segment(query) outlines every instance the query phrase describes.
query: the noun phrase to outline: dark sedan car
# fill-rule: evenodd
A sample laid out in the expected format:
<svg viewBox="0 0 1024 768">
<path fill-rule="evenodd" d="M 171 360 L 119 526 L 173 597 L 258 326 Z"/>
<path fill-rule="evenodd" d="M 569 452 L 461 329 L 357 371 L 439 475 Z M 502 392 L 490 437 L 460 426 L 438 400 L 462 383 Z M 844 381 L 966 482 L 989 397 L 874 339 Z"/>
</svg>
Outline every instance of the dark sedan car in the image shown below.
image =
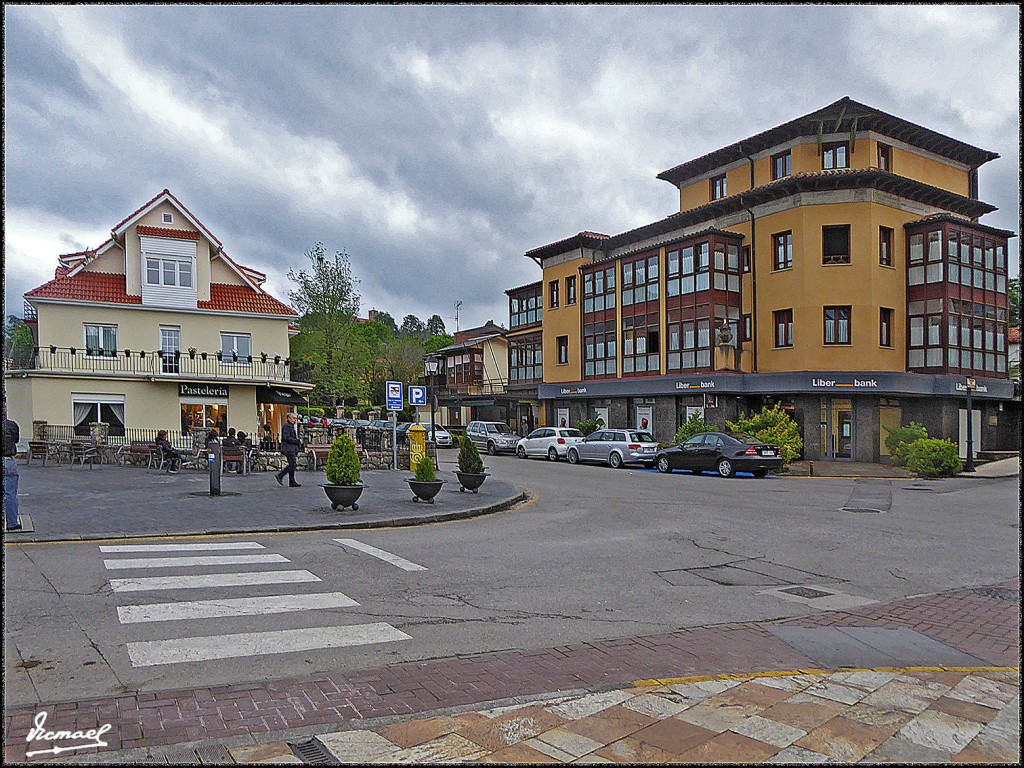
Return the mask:
<svg viewBox="0 0 1024 768">
<path fill-rule="evenodd" d="M 697 434 L 677 446 L 659 451 L 655 458 L 655 465 L 661 473 L 669 473 L 675 469 L 683 469 L 699 473 L 706 470 L 713 470 L 723 477 L 733 477 L 737 471 L 751 473 L 760 479 L 770 472 L 781 470 L 783 463 L 781 447 L 767 444 L 747 434 L 711 432 Z"/>
</svg>

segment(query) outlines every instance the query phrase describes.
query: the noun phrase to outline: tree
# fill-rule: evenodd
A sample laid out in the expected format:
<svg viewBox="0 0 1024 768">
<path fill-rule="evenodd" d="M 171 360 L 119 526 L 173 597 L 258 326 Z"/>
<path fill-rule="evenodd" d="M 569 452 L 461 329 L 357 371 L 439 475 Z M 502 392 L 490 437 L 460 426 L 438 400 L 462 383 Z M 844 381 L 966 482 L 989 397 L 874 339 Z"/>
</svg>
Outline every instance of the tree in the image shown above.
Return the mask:
<svg viewBox="0 0 1024 768">
<path fill-rule="evenodd" d="M 454 343 L 454 337 L 445 334 L 432 336 L 424 341 L 424 350 L 425 354 L 432 354 Z"/>
<path fill-rule="evenodd" d="M 1009 316 L 1009 327 L 1020 327 L 1021 319 L 1021 281 L 1019 276 L 1015 278 L 1011 278 L 1008 282 Z"/>
<path fill-rule="evenodd" d="M 393 333 L 398 333 L 398 327 L 396 322 L 390 313 L 382 311 L 374 311 L 371 316 L 371 320 L 378 322 L 388 328 Z"/>
<path fill-rule="evenodd" d="M 443 335 L 446 335 L 446 328 L 443 320 L 439 315 L 434 314 L 427 320 L 426 327 L 427 334 L 431 337 Z"/>
<path fill-rule="evenodd" d="M 404 317 L 399 333 L 405 335 L 414 335 L 422 337 L 426 334 L 426 327 L 422 321 L 414 315 L 410 314 Z"/>
<path fill-rule="evenodd" d="M 4 330 L 4 359 L 11 361 L 12 366 L 21 367 L 30 364 L 33 356 L 34 344 L 34 338 L 31 330 L 25 323 L 23 319 L 13 315 L 8 315 Z"/>
<path fill-rule="evenodd" d="M 340 399 L 358 392 L 360 388 L 356 363 L 360 355 L 354 329 L 360 298 L 355 288 L 357 281 L 352 274 L 348 254 L 342 250 L 329 257 L 323 244 L 318 241 L 313 248 L 304 254 L 309 259 L 311 271 L 290 269 L 286 275 L 297 287 L 289 293 L 289 298 L 302 316 L 299 322 L 300 332 L 292 341 L 292 357 L 312 364 L 312 382 L 319 391 L 319 399 L 333 405 Z"/>
</svg>

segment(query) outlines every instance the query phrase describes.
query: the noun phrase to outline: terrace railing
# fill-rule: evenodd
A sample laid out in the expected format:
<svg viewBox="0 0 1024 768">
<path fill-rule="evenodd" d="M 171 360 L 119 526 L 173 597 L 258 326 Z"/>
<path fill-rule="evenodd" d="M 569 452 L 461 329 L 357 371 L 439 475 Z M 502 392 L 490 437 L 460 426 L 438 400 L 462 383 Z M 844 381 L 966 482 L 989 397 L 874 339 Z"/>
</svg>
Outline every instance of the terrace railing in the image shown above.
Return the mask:
<svg viewBox="0 0 1024 768">
<path fill-rule="evenodd" d="M 114 374 L 164 378 L 205 379 L 220 381 L 241 380 L 250 381 L 255 380 L 279 383 L 291 381 L 294 372 L 298 380 L 308 376 L 308 365 L 300 365 L 280 356 L 239 356 L 235 354 L 146 351 L 142 350 L 96 350 L 50 346 L 35 348 L 33 356 L 9 362 L 9 370 L 18 365 L 23 370 L 34 370 L 83 374 L 109 375 Z"/>
</svg>

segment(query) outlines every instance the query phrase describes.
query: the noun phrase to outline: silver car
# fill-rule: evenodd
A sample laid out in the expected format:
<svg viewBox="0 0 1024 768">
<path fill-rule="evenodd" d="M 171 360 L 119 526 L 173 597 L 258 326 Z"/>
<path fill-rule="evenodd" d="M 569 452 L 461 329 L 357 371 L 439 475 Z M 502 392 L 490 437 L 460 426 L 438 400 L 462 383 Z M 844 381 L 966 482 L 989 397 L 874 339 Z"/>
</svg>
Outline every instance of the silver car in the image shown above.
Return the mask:
<svg viewBox="0 0 1024 768">
<path fill-rule="evenodd" d="M 516 451 L 519 458 L 526 458 L 530 456 L 545 456 L 552 461 L 556 461 L 560 458 L 565 458 L 571 445 L 584 439 L 583 435 L 579 430 L 572 428 L 543 427 L 536 429 L 523 439 L 519 440 Z"/>
<path fill-rule="evenodd" d="M 491 456 L 501 452 L 515 452 L 520 437 L 511 430 L 507 424 L 500 422 L 471 421 L 467 426 L 466 435 L 477 445 L 479 450 L 486 450 Z"/>
<path fill-rule="evenodd" d="M 567 454 L 569 463 L 592 462 L 606 463 L 615 469 L 627 464 L 640 464 L 653 467 L 656 454 L 661 446 L 650 433 L 642 431 L 606 429 L 597 431 L 569 447 Z"/>
</svg>

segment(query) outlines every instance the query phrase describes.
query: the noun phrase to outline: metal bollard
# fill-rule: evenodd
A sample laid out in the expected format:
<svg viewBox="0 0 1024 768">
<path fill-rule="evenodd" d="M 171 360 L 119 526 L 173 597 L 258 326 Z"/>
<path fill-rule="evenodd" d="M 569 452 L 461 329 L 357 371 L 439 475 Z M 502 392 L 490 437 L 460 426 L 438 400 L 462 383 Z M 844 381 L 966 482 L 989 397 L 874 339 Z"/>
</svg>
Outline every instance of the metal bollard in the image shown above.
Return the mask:
<svg viewBox="0 0 1024 768">
<path fill-rule="evenodd" d="M 210 480 L 210 496 L 221 496 L 221 481 L 223 469 L 223 460 L 222 447 L 219 439 L 214 439 L 210 444 L 208 451 L 209 470 Z"/>
</svg>

